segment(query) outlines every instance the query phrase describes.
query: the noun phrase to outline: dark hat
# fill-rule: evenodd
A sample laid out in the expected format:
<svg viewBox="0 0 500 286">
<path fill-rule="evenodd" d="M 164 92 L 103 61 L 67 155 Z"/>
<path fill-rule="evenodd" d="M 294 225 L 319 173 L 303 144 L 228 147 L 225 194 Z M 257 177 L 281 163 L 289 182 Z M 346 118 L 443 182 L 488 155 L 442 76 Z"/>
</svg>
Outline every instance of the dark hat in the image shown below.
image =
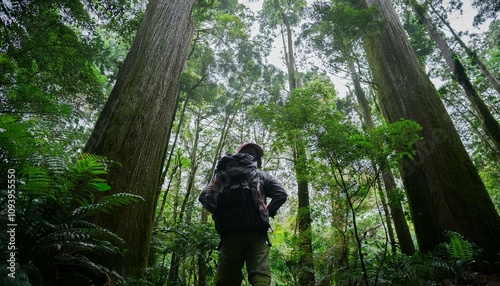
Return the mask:
<svg viewBox="0 0 500 286">
<path fill-rule="evenodd" d="M 252 155 L 255 159 L 257 161 L 258 167 L 260 167 L 262 163 L 261 159 L 264 155 L 263 149 L 258 144 L 252 143 L 242 143 L 237 149 L 235 153 L 246 153 Z"/>
</svg>

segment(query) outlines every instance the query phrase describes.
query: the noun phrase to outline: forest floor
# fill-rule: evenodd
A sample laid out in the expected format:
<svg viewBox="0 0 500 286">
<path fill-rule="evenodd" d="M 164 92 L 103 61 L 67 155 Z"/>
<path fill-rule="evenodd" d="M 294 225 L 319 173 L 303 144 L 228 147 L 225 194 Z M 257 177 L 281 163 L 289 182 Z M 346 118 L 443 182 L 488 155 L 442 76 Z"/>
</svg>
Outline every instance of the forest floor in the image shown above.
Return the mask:
<svg viewBox="0 0 500 286">
<path fill-rule="evenodd" d="M 446 286 L 500 286 L 500 273 L 484 273 L 469 271 L 465 271 L 460 273 L 459 277 L 460 282 L 449 280 L 445 280 L 443 285 Z"/>
</svg>

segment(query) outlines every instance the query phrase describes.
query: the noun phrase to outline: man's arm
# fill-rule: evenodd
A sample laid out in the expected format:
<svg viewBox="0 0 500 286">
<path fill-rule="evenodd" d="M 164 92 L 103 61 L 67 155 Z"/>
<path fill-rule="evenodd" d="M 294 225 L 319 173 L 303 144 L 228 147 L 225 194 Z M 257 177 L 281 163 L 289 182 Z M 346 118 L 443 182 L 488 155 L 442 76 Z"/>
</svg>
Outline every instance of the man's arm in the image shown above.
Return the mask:
<svg viewBox="0 0 500 286">
<path fill-rule="evenodd" d="M 204 186 L 201 193 L 200 194 L 198 199 L 199 201 L 203 206 L 205 208 L 212 214 L 214 214 L 216 209 L 215 204 L 214 196 L 215 192 L 215 175 L 214 178 L 212 178 L 211 182 Z"/>
<path fill-rule="evenodd" d="M 271 175 L 267 173 L 262 171 L 261 173 L 263 178 L 264 186 L 263 191 L 265 196 L 272 199 L 267 206 L 269 213 L 269 217 L 274 217 L 281 206 L 285 203 L 287 199 L 287 195 L 286 191 L 283 187 L 280 182 Z"/>
</svg>

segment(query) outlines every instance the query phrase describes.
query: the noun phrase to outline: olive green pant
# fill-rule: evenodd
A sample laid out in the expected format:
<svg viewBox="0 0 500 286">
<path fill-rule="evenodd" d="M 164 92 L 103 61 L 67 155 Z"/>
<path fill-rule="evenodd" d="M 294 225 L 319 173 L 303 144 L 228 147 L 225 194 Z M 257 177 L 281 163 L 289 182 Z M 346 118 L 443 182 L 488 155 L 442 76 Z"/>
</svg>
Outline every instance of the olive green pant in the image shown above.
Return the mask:
<svg viewBox="0 0 500 286">
<path fill-rule="evenodd" d="M 222 243 L 219 255 L 219 259 L 216 280 L 216 285 L 233 286 L 239 286 L 243 280 L 242 269 L 245 262 L 248 274 L 248 280 L 252 286 L 268 286 L 271 282 L 271 275 L 269 261 L 269 246 L 267 242 L 267 234 L 248 231 L 240 231 L 231 233 L 222 237 Z"/>
</svg>

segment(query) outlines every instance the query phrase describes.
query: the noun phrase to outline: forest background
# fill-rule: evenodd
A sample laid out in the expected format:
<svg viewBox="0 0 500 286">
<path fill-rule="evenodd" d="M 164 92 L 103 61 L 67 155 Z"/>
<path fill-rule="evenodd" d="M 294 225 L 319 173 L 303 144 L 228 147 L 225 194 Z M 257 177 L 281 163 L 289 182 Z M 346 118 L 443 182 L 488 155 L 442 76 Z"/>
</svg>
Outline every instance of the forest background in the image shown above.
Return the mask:
<svg viewBox="0 0 500 286">
<path fill-rule="evenodd" d="M 209 181 L 218 158 L 244 142 L 256 142 L 265 148 L 263 168 L 281 181 L 289 193 L 289 200 L 272 222 L 271 265 L 274 285 L 470 285 L 486 279 L 499 280 L 494 274 L 500 268 L 500 132 L 499 121 L 500 28 L 496 19 L 499 1 L 472 1 L 474 26 L 484 25 L 477 33 L 456 30 L 448 17 L 461 13 L 462 1 L 434 1 L 338 0 L 334 1 L 264 0 L 258 12 L 235 0 L 65 1 L 3 0 L 0 5 L 0 107 L 1 263 L 1 285 L 213 285 L 219 239 L 208 214 L 197 201 L 200 189 Z M 275 50 L 278 41 L 284 69 L 276 65 Z M 331 80 L 342 76 L 342 93 Z"/>
</svg>

